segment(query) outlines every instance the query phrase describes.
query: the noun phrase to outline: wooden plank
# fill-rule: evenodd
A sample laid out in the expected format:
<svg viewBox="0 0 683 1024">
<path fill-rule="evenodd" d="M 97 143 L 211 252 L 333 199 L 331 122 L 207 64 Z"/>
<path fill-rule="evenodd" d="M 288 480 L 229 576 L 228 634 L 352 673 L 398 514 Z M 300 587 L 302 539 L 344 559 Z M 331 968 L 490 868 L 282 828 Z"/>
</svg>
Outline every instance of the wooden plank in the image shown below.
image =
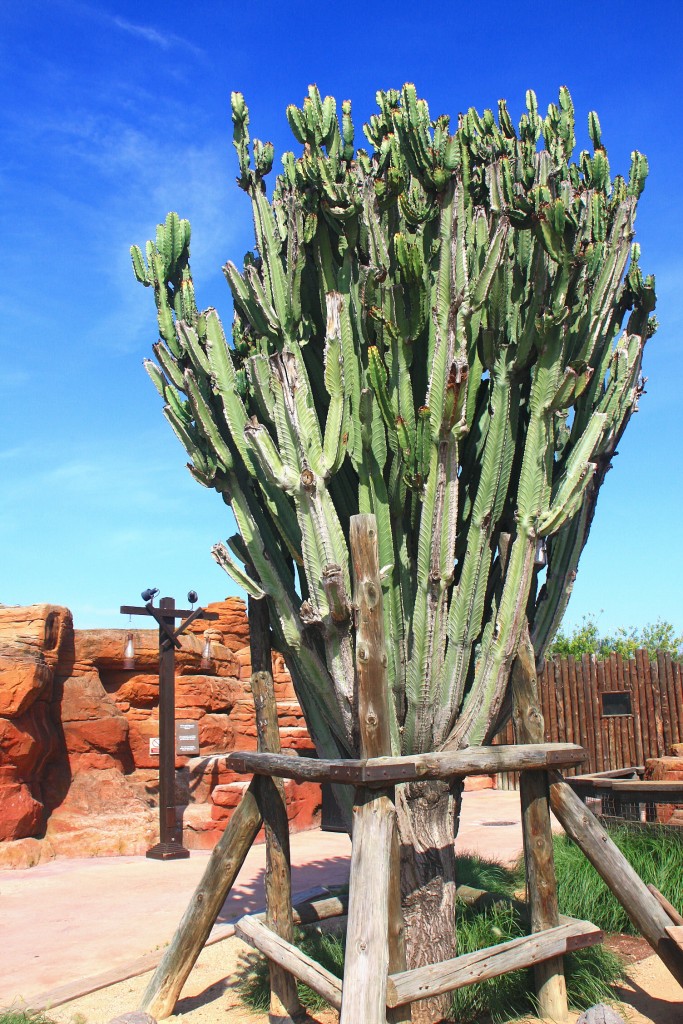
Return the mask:
<svg viewBox="0 0 683 1024">
<path fill-rule="evenodd" d="M 673 679 L 673 684 L 676 706 L 676 718 L 677 730 L 675 742 L 679 743 L 683 741 L 683 664 L 679 663 L 675 663 L 670 658 L 669 665 Z"/>
<path fill-rule="evenodd" d="M 542 932 L 516 939 L 432 965 L 390 976 L 387 988 L 387 1005 L 392 1006 L 446 992 L 536 964 L 548 958 L 555 958 L 571 951 L 601 942 L 603 937 L 602 932 L 589 922 L 575 921 Z"/>
<path fill-rule="evenodd" d="M 576 659 L 572 656 L 567 657 L 567 675 L 570 697 L 570 703 L 572 715 L 572 741 L 585 747 L 584 738 L 585 725 L 582 730 L 582 707 L 581 694 L 578 685 L 576 674 Z"/>
<path fill-rule="evenodd" d="M 234 812 L 223 834 L 212 852 L 202 877 L 190 901 L 172 941 L 157 968 L 142 996 L 139 1008 L 160 1020 L 172 1014 L 182 988 L 208 937 L 212 927 L 262 824 L 262 818 L 257 795 L 263 782 L 255 777 Z"/>
<path fill-rule="evenodd" d="M 683 781 L 667 780 L 614 780 L 611 787 L 615 790 L 633 792 L 647 792 L 659 790 L 664 793 L 671 793 L 683 792 Z"/>
<path fill-rule="evenodd" d="M 671 738 L 669 742 L 672 744 L 681 742 L 681 728 L 683 728 L 683 709 L 677 700 L 676 689 L 676 680 L 675 665 L 671 656 L 668 653 L 665 658 L 668 691 L 671 720 Z M 683 694 L 678 693 L 681 700 L 683 703 Z"/>
<path fill-rule="evenodd" d="M 676 944 L 683 954 L 683 926 L 679 925 L 669 925 L 666 930 L 668 935 Z"/>
<path fill-rule="evenodd" d="M 568 666 L 568 662 L 566 658 L 562 658 L 560 662 L 560 674 L 562 685 L 565 725 L 565 733 L 563 739 L 567 742 L 575 742 L 573 710 L 573 700 L 569 681 Z"/>
<path fill-rule="evenodd" d="M 612 763 L 613 752 L 610 746 L 609 720 L 604 717 L 602 713 L 602 695 L 605 691 L 606 687 L 605 669 L 606 665 L 605 660 L 596 660 L 596 670 L 597 688 L 599 708 L 599 720 L 602 746 L 603 750 L 602 770 L 610 770 L 616 766 Z"/>
<path fill-rule="evenodd" d="M 666 913 L 594 816 L 558 772 L 549 772 L 551 805 L 553 811 L 569 836 L 581 849 L 627 912 L 632 922 L 655 950 L 679 983 L 683 984 L 683 955 L 665 931 L 671 922 Z"/>
<path fill-rule="evenodd" d="M 666 658 L 665 654 L 660 651 L 657 655 L 658 672 L 660 687 L 660 692 L 663 738 L 663 750 L 666 755 L 672 742 L 671 713 L 669 700 L 668 677 Z"/>
<path fill-rule="evenodd" d="M 382 793 L 371 794 L 368 790 L 357 790 L 353 824 L 349 906 L 344 975 L 345 983 L 340 1022 L 350 1024 L 362 1021 L 371 1024 L 387 1024 L 386 983 L 389 969 L 405 969 L 406 959 L 401 901 L 400 862 L 393 787 Z M 353 570 L 356 635 L 355 668 L 360 754 L 365 760 L 392 754 L 386 648 L 376 520 L 372 514 L 351 516 L 349 538 Z M 390 1017 L 390 1024 L 402 1024 L 411 1018 L 400 1010 Z M 377 863 L 373 865 L 371 856 L 376 844 Z"/>
<path fill-rule="evenodd" d="M 276 963 L 287 972 L 306 984 L 337 1009 L 341 1008 L 342 994 L 342 982 L 332 974 L 293 945 L 280 937 L 255 916 L 248 915 L 239 920 L 235 926 L 237 935 L 246 942 L 264 954 L 272 962 Z"/>
<path fill-rule="evenodd" d="M 597 678 L 597 667 L 595 655 L 590 655 L 590 671 L 589 682 L 592 704 L 592 718 L 594 735 L 595 753 L 595 762 L 593 770 L 599 772 L 605 768 L 601 725 L 601 706 Z"/>
<path fill-rule="evenodd" d="M 639 698 L 640 700 L 637 664 L 635 657 L 630 659 L 627 666 L 628 670 L 628 684 L 631 694 L 633 716 L 631 723 L 633 738 L 635 758 L 634 765 L 642 765 L 644 762 L 644 756 L 641 731 L 639 717 Z"/>
<path fill-rule="evenodd" d="M 555 669 L 554 662 L 546 660 L 540 683 L 540 687 L 543 698 L 544 719 L 546 724 L 546 739 L 551 742 L 559 742 L 557 715 L 557 698 L 555 682 Z"/>
<path fill-rule="evenodd" d="M 649 883 L 647 887 L 654 896 L 670 918 L 674 925 L 683 925 L 683 917 L 676 909 L 653 884 Z"/>
<path fill-rule="evenodd" d="M 547 773 L 521 771 L 520 776 L 520 793 L 525 867 L 532 933 L 540 933 L 559 925 L 557 890 L 550 815 Z M 523 744 L 541 744 L 544 738 L 545 726 L 539 703 L 534 651 L 525 625 L 511 675 L 513 718 L 517 742 Z M 563 1022 L 568 1016 L 567 992 L 562 958 L 546 958 L 534 970 L 536 993 L 541 1017 Z"/>
<path fill-rule="evenodd" d="M 303 781 L 331 781 L 354 785 L 371 785 L 386 786 L 398 782 L 425 779 L 446 779 L 471 775 L 486 775 L 504 771 L 543 769 L 550 766 L 559 767 L 584 763 L 587 751 L 573 743 L 525 745 L 493 745 L 435 752 L 427 754 L 379 757 L 366 759 L 330 760 L 299 757 L 286 754 L 264 754 L 253 751 L 216 755 L 215 759 L 224 759 L 229 767 L 236 772 L 278 776 Z"/>
<path fill-rule="evenodd" d="M 554 683 L 556 699 L 557 721 L 557 742 L 566 742 L 567 734 L 565 719 L 564 691 L 562 684 L 561 659 L 557 658 L 553 659 L 554 679 Z"/>
<path fill-rule="evenodd" d="M 639 763 L 644 764 L 646 758 L 651 756 L 650 752 L 651 748 L 648 721 L 648 711 L 646 693 L 646 681 L 645 670 L 643 660 L 647 655 L 641 648 L 635 652 L 636 669 L 638 692 L 638 705 L 639 715 L 637 725 L 641 734 L 642 756 Z"/>
<path fill-rule="evenodd" d="M 663 755 L 663 732 L 661 718 L 661 705 L 659 697 L 659 677 L 657 661 L 651 661 L 646 657 L 644 662 L 649 680 L 648 693 L 648 708 L 651 716 L 650 720 L 651 736 L 653 744 L 650 757 L 658 757 Z"/>
<path fill-rule="evenodd" d="M 589 770 L 594 770 L 596 760 L 595 751 L 595 732 L 593 714 L 593 701 L 590 686 L 590 654 L 583 654 L 577 668 L 581 688 L 584 714 L 582 735 L 582 743 L 589 753 L 587 763 Z"/>
<path fill-rule="evenodd" d="M 349 888 L 349 905 L 344 973 L 344 994 L 339 1024 L 386 1024 L 386 993 L 389 959 L 388 926 L 390 869 L 393 834 L 395 827 L 395 806 L 385 794 L 376 794 L 361 788 L 357 792 L 353 815 L 352 847 Z"/>
<path fill-rule="evenodd" d="M 266 899 L 266 926 L 291 944 L 294 934 L 292 913 L 289 829 L 283 780 L 279 778 L 265 778 L 257 794 L 265 827 L 266 851 L 265 893 Z M 267 600 L 248 597 L 248 616 L 250 635 L 251 673 L 251 688 L 255 711 L 258 751 L 279 754 L 281 750 L 277 711 L 272 673 L 272 652 L 270 638 L 270 619 Z M 270 999 L 269 1020 L 275 1024 L 287 1024 L 301 1015 L 301 1005 L 298 997 L 295 978 L 275 961 L 269 961 Z"/>
</svg>

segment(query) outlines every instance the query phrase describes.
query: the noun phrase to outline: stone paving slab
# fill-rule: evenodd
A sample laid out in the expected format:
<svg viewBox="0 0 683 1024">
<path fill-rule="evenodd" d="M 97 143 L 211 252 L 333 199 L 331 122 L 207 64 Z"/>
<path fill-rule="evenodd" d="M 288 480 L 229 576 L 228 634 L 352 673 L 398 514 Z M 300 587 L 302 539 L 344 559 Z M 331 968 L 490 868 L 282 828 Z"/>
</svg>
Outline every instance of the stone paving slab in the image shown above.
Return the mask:
<svg viewBox="0 0 683 1024">
<path fill-rule="evenodd" d="M 148 970 L 173 935 L 190 898 L 203 873 L 209 853 L 197 850 L 186 860 L 164 862 L 138 857 L 62 859 L 28 869 L 0 871 L 0 933 L 3 937 L 0 976 L 0 1007 L 22 1000 L 35 1006 L 45 992 L 82 981 L 82 992 L 93 991 L 88 982 L 106 974 L 109 983 Z M 522 848 L 519 793 L 489 790 L 465 793 L 457 848 L 508 862 L 517 858 Z M 325 886 L 343 883 L 348 877 L 350 842 L 346 835 L 313 830 L 291 836 L 293 891 L 295 896 Z M 251 849 L 236 883 L 218 918 L 216 938 L 231 932 L 224 926 L 245 914 L 263 909 L 264 845 Z"/>
</svg>

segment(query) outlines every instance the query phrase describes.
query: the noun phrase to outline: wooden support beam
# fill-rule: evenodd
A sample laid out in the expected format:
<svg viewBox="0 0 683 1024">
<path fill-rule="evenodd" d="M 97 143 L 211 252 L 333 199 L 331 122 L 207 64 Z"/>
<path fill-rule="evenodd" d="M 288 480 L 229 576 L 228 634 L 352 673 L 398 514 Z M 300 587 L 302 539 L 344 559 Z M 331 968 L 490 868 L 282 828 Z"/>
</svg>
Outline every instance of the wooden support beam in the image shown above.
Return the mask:
<svg viewBox="0 0 683 1024">
<path fill-rule="evenodd" d="M 532 933 L 539 933 L 559 925 L 559 915 L 549 802 L 549 791 L 547 773 L 542 771 L 521 771 L 520 776 L 520 793 L 525 866 Z M 534 651 L 525 625 L 512 673 L 511 683 L 515 737 L 520 744 L 542 744 L 545 736 L 545 726 L 538 693 Z M 563 960 L 559 957 L 544 959 L 534 966 L 534 976 L 540 1016 L 557 1022 L 566 1021 L 568 1014 L 568 1005 Z"/>
<path fill-rule="evenodd" d="M 225 755 L 214 755 L 225 760 L 228 766 L 236 772 L 279 776 L 301 781 L 330 782 L 358 786 L 387 786 L 402 782 L 435 779 L 448 779 L 473 775 L 485 775 L 518 770 L 542 770 L 549 767 L 569 767 L 583 762 L 587 755 L 583 747 L 574 744 L 559 743 L 555 744 L 502 745 L 473 747 L 459 750 L 400 756 L 370 757 L 363 759 L 330 760 L 297 757 L 286 754 L 262 754 L 255 752 L 235 752 Z"/>
<path fill-rule="evenodd" d="M 406 968 L 400 889 L 400 869 L 393 787 L 383 791 L 357 789 L 353 816 L 352 849 L 343 997 L 339 1024 L 403 1024 L 411 1015 L 398 1011 L 387 1018 L 386 991 L 388 971 Z M 365 760 L 391 754 L 390 714 L 386 649 L 376 521 L 374 515 L 355 515 L 350 520 L 350 544 L 354 581 L 354 605 L 356 612 L 356 646 L 355 673 L 360 751 Z"/>
<path fill-rule="evenodd" d="M 680 984 L 683 985 L 683 953 L 666 930 L 671 924 L 671 919 L 594 816 L 559 773 L 553 771 L 550 775 L 550 796 L 552 810 L 566 832 L 581 849 L 626 911 L 630 919 L 638 930 L 647 940 Z"/>
<path fill-rule="evenodd" d="M 183 986 L 207 939 L 212 927 L 262 824 L 262 818 L 257 795 L 263 781 L 257 776 L 252 781 L 212 853 L 203 874 L 171 942 L 142 996 L 139 1008 L 159 1020 L 172 1014 Z"/>
<path fill-rule="evenodd" d="M 601 931 L 589 922 L 575 920 L 556 927 L 445 961 L 389 976 L 387 990 L 387 1005 L 391 1007 L 446 992 L 539 963 L 544 960 L 557 957 L 565 953 L 601 942 L 603 936 Z"/>
<path fill-rule="evenodd" d="M 265 883 L 266 905 L 266 925 L 286 941 L 291 943 L 293 939 L 289 829 L 284 788 L 282 778 L 263 778 L 263 784 L 257 794 L 265 827 L 266 841 L 266 868 Z M 280 754 L 281 749 L 277 710 L 272 673 L 272 655 L 270 639 L 270 621 L 267 600 L 248 597 L 248 610 L 252 669 L 251 686 L 255 710 L 258 750 L 262 753 Z M 271 961 L 269 966 L 270 976 L 270 1003 L 269 1018 L 272 1024 L 289 1024 L 302 1013 L 294 977 L 283 969 L 277 962 Z"/>
<path fill-rule="evenodd" d="M 668 935 L 683 953 L 683 926 L 679 925 L 669 925 L 666 930 Z"/>
<path fill-rule="evenodd" d="M 672 923 L 679 926 L 683 925 L 683 916 L 678 911 L 663 895 L 653 884 L 649 883 L 647 887 L 657 900 L 671 919 Z"/>
<path fill-rule="evenodd" d="M 344 994 L 339 1024 L 386 1024 L 386 989 L 389 964 L 388 926 L 390 872 L 392 859 L 392 835 L 395 828 L 395 806 L 388 796 L 361 789 L 357 791 L 353 815 L 352 850 L 350 871 L 349 900 L 344 976 Z"/>
<path fill-rule="evenodd" d="M 256 917 L 248 915 L 239 920 L 236 925 L 236 934 L 286 971 L 303 982 L 325 999 L 338 1010 L 341 1006 L 342 984 L 340 980 L 292 944 L 283 939 Z"/>
</svg>

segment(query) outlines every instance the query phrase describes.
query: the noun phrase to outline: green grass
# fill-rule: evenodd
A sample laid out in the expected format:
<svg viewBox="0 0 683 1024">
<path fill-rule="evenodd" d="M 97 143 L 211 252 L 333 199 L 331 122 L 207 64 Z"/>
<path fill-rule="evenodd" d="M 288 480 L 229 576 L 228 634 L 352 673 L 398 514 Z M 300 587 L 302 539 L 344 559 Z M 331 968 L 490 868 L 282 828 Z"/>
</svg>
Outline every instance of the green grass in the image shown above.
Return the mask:
<svg viewBox="0 0 683 1024">
<path fill-rule="evenodd" d="M 522 970 L 457 990 L 453 998 L 452 1017 L 462 1024 L 470 1024 L 488 1012 L 494 1024 L 501 1024 L 536 1009 L 532 970 Z M 568 998 L 573 1009 L 582 1010 L 601 1001 L 611 1001 L 615 997 L 609 986 L 623 976 L 619 958 L 598 946 L 565 956 Z M 527 934 L 512 905 L 502 900 L 483 909 L 460 904 L 457 913 L 458 954 L 462 954 L 491 946 Z M 456 878 L 459 884 L 512 896 L 518 886 L 517 872 L 492 861 L 474 856 L 459 856 L 457 860 Z M 301 949 L 339 978 L 343 976 L 344 939 L 315 931 L 306 933 L 299 931 L 296 941 Z M 240 987 L 244 1002 L 255 1010 L 267 1010 L 269 1001 L 268 961 L 260 957 L 253 962 Z M 324 1001 L 304 985 L 298 985 L 302 1005 L 314 1010 L 324 1005 Z"/>
<path fill-rule="evenodd" d="M 55 1024 L 52 1019 L 40 1011 L 33 1011 L 29 1009 L 20 1009 L 13 1006 L 8 1008 L 0 1008 L 0 1024 Z"/>
<path fill-rule="evenodd" d="M 610 891 L 578 847 L 565 836 L 555 836 L 554 841 L 554 852 L 558 885 L 560 913 L 590 921 L 605 931 L 630 934 L 639 934 L 629 920 L 622 906 Z M 624 824 L 607 828 L 608 833 L 644 882 L 654 884 L 675 907 L 683 909 L 683 836 L 672 829 L 654 826 L 649 827 Z M 518 877 L 523 877 L 523 863 L 517 867 Z"/>
<path fill-rule="evenodd" d="M 535 1012 L 536 1004 L 532 969 L 523 969 L 459 989 L 454 992 L 451 1013 L 460 1024 L 470 1024 L 488 1013 L 495 1024 L 512 1020 L 521 1015 Z M 568 998 L 571 1009 L 583 1010 L 598 1002 L 612 1001 L 615 997 L 609 986 L 622 977 L 622 963 L 619 957 L 598 946 L 568 954 L 564 959 Z M 460 906 L 457 921 L 458 955 L 472 952 L 516 938 L 528 933 L 510 904 L 499 902 L 480 912 L 465 906 Z"/>
<path fill-rule="evenodd" d="M 336 936 L 316 931 L 305 932 L 297 928 L 294 943 L 304 952 L 341 980 L 343 976 L 344 956 L 344 944 L 342 939 Z M 262 955 L 252 961 L 239 986 L 241 997 L 250 1008 L 256 1011 L 267 1011 L 269 1007 L 269 971 L 268 962 Z M 304 984 L 297 982 L 299 998 L 303 1006 L 314 1011 L 326 1005 L 326 1001 Z"/>
</svg>

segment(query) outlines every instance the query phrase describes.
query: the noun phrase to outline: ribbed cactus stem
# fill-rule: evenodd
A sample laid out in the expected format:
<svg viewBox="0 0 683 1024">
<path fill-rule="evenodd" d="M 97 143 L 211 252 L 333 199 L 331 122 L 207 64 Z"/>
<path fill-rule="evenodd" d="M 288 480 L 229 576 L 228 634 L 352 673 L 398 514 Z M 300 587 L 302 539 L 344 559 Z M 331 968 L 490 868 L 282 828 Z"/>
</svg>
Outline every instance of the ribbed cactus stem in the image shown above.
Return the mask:
<svg viewBox="0 0 683 1024">
<path fill-rule="evenodd" d="M 231 97 L 240 186 L 252 205 L 256 252 L 223 268 L 235 303 L 231 343 L 215 310 L 197 311 L 189 258 L 190 224 L 170 213 L 151 242 L 131 251 L 134 275 L 154 295 L 160 337 L 147 370 L 164 403 L 164 413 L 189 456 L 191 473 L 231 505 L 243 541 L 215 551 L 222 567 L 245 588 L 252 586 L 239 560 L 253 565 L 321 754 L 353 753 L 354 629 L 350 607 L 349 521 L 355 513 L 373 513 L 377 523 L 391 707 L 391 749 L 408 752 L 487 740 L 499 717 L 521 633 L 527 624 L 540 659 L 567 604 L 604 476 L 639 398 L 643 346 L 654 330 L 654 282 L 640 271 L 640 249 L 633 241 L 636 206 L 648 171 L 643 154 L 633 153 L 628 176 L 613 175 L 597 114 L 588 116 L 592 150 L 575 155 L 574 109 L 565 87 L 543 118 L 533 91 L 517 128 L 502 101 L 497 114 L 468 109 L 453 132 L 447 116 L 433 117 L 412 84 L 377 94 L 378 110 L 363 128 L 370 149 L 355 149 L 350 103 L 340 105 L 311 87 L 302 107 L 290 106 L 286 115 L 302 153 L 286 155 L 272 190 L 264 184 L 275 159 L 272 145 L 249 138 L 249 113 L 242 94 Z M 539 538 L 547 541 L 548 565 L 544 583 L 534 557 Z"/>
</svg>

